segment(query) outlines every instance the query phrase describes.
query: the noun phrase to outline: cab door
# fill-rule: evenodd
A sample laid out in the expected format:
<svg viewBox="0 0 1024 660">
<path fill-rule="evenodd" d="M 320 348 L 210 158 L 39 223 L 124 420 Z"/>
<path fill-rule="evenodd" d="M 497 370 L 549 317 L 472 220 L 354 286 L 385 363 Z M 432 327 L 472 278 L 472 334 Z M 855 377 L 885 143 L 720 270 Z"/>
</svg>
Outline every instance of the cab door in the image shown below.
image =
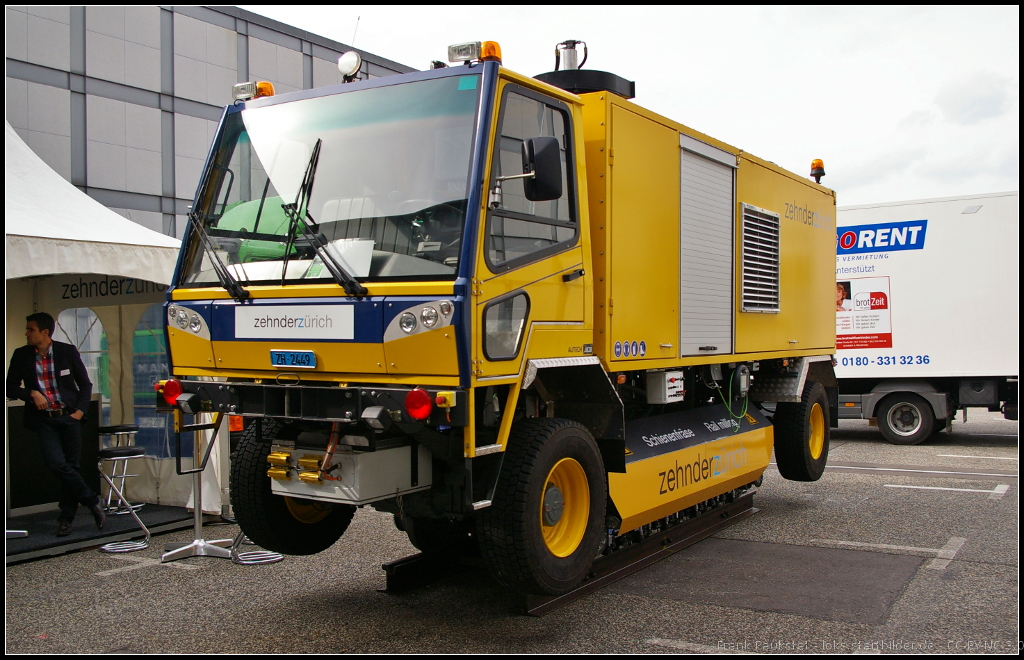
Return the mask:
<svg viewBox="0 0 1024 660">
<path fill-rule="evenodd" d="M 502 181 L 500 201 L 488 205 L 474 283 L 474 323 L 480 323 L 474 348 L 474 374 L 481 377 L 519 374 L 524 358 L 557 357 L 570 356 L 592 351 L 583 331 L 587 280 L 583 275 L 586 260 L 582 246 L 572 110 L 567 103 L 508 81 L 499 89 L 500 104 L 487 190 L 493 190 L 499 176 L 523 174 L 523 142 L 536 137 L 554 137 L 559 141 L 562 176 L 562 197 L 547 201 L 529 201 L 522 178 Z"/>
</svg>

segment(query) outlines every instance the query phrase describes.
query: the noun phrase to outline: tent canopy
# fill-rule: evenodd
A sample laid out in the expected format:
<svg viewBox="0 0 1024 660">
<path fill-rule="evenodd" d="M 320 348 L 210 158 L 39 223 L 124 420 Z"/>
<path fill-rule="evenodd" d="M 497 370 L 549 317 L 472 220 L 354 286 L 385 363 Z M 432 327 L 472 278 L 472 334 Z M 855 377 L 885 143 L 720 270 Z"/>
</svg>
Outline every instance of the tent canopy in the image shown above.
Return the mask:
<svg viewBox="0 0 1024 660">
<path fill-rule="evenodd" d="M 170 283 L 181 240 L 155 232 L 118 215 L 79 190 L 44 163 L 24 142 L 9 123 L 5 122 L 5 257 L 6 279 L 70 273 L 92 273 L 135 278 L 163 284 Z"/>
</svg>

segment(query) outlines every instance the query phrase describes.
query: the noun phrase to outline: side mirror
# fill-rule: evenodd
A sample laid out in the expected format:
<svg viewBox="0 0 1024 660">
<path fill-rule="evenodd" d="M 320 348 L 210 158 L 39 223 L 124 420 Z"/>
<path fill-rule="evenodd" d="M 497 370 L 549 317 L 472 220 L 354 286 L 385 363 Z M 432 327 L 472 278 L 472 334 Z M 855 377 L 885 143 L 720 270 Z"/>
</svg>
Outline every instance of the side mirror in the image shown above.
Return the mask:
<svg viewBox="0 0 1024 660">
<path fill-rule="evenodd" d="M 522 160 L 524 173 L 534 172 L 534 177 L 524 179 L 524 192 L 527 199 L 531 201 L 545 201 L 559 199 L 562 195 L 562 169 L 559 140 L 554 137 L 537 137 L 524 141 L 522 147 Z"/>
</svg>

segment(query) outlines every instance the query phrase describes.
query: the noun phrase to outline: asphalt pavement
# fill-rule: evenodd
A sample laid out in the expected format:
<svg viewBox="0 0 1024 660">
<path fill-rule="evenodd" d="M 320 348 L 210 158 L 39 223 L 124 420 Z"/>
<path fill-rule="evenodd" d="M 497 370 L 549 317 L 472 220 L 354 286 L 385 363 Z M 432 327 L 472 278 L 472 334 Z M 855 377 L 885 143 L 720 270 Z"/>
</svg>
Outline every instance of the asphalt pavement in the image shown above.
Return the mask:
<svg viewBox="0 0 1024 660">
<path fill-rule="evenodd" d="M 713 652 L 826 653 L 874 652 L 1013 653 L 1018 650 L 1018 423 L 1003 420 L 998 413 L 974 412 L 922 445 L 901 448 L 887 444 L 867 422 L 845 421 L 831 434 L 830 467 L 817 483 L 785 482 L 772 467 L 753 501 L 760 512 L 681 552 L 539 619 L 522 615 L 522 601 L 498 587 L 483 569 L 471 568 L 430 585 L 399 595 L 380 593 L 385 582 L 381 564 L 415 552 L 387 515 L 361 508 L 344 538 L 326 552 L 308 557 L 288 557 L 278 564 L 242 566 L 223 559 L 197 557 L 161 565 L 158 560 L 163 543 L 190 540 L 192 531 L 159 535 L 149 550 L 120 556 L 84 551 L 6 567 L 6 649 L 7 653 L 709 653 Z M 232 538 L 239 531 L 232 524 L 205 527 L 206 539 Z"/>
</svg>

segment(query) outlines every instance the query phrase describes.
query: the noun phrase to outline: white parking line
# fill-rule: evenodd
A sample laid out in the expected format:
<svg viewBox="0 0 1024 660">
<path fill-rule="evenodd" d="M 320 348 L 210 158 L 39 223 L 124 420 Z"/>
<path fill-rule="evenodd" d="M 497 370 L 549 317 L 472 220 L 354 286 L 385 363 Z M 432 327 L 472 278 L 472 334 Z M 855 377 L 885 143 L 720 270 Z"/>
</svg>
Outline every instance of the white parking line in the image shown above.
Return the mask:
<svg viewBox="0 0 1024 660">
<path fill-rule="evenodd" d="M 903 546 L 823 539 L 811 539 L 811 542 L 816 542 L 844 546 L 858 547 L 882 550 L 897 550 L 909 552 L 923 552 L 937 555 L 926 568 L 938 570 L 945 570 L 950 562 L 965 543 L 966 539 L 958 537 L 952 537 L 941 549 Z"/>
<path fill-rule="evenodd" d="M 993 490 L 975 489 L 940 487 L 919 486 L 911 485 L 901 485 L 885 484 L 885 487 L 894 488 L 919 489 L 966 492 L 989 493 L 989 499 L 999 499 L 1003 497 L 1010 487 L 1004 484 L 997 485 Z"/>
<path fill-rule="evenodd" d="M 967 540 L 963 538 L 953 537 L 947 543 L 938 553 L 936 558 L 926 567 L 930 569 L 944 570 Z"/>
<path fill-rule="evenodd" d="M 947 475 L 983 477 L 1001 477 L 1016 478 L 1017 475 L 1002 473 L 985 473 L 963 472 L 948 470 L 935 470 L 913 469 L 890 467 L 875 467 L 840 465 L 827 465 L 825 469 L 830 471 L 845 470 L 857 470 L 870 471 L 893 472 L 900 472 L 926 474 Z M 768 465 L 777 466 L 777 462 L 771 461 Z"/>
<path fill-rule="evenodd" d="M 913 552 L 938 553 L 939 549 L 881 544 L 846 541 L 819 539 L 811 539 L 812 542 L 818 542 L 846 546 L 873 548 L 885 550 L 897 550 Z"/>
<path fill-rule="evenodd" d="M 687 642 L 680 640 L 655 638 L 647 640 L 648 644 L 672 648 L 692 653 L 710 654 L 733 653 L 751 653 L 751 651 L 736 650 L 725 647 L 721 648 Z"/>
<path fill-rule="evenodd" d="M 177 563 L 161 563 L 159 559 L 127 556 L 110 554 L 108 558 L 131 562 L 131 565 L 94 573 L 97 576 L 109 576 L 115 574 L 139 569 L 151 566 L 164 566 L 186 570 L 199 570 L 199 566 Z"/>
<path fill-rule="evenodd" d="M 990 494 L 988 499 L 993 500 L 997 500 L 1002 498 L 1009 490 L 1009 486 L 1001 484 L 996 486 Z"/>
<path fill-rule="evenodd" d="M 944 457 L 967 458 L 983 459 L 1000 460 L 1008 460 L 1019 461 L 1018 457 L 1003 457 L 985 456 L 963 455 L 947 455 L 941 454 L 937 457 Z"/>
<path fill-rule="evenodd" d="M 978 436 L 1001 437 L 1006 437 L 1010 438 L 1017 437 L 1016 435 L 1008 433 L 972 433 L 971 436 Z"/>
</svg>

